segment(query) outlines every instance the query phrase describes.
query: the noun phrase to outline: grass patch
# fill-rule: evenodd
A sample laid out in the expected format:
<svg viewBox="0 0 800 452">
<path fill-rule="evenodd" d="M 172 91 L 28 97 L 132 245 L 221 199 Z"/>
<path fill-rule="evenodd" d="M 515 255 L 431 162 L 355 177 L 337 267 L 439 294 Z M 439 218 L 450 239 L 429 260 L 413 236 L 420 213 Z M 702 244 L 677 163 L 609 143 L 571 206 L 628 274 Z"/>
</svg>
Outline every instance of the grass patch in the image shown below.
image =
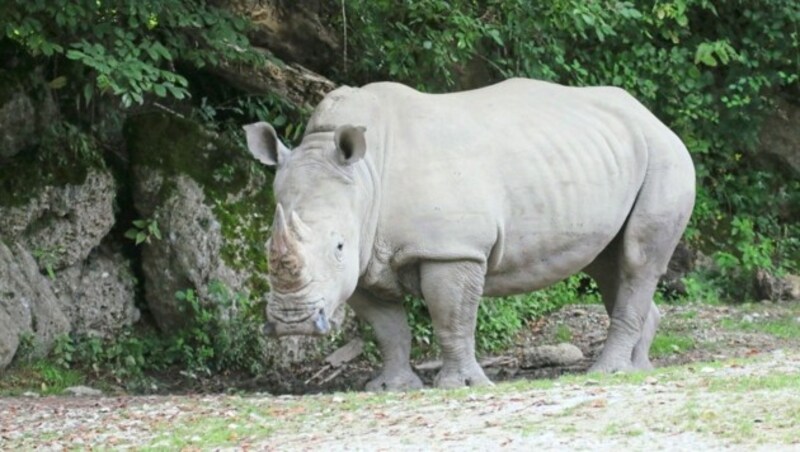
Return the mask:
<svg viewBox="0 0 800 452">
<path fill-rule="evenodd" d="M 73 369 L 67 369 L 58 365 L 44 361 L 35 361 L 37 362 L 15 364 L 10 368 L 0 373 L 0 396 L 17 396 L 27 392 L 34 392 L 44 395 L 51 395 L 60 394 L 68 387 L 84 384 L 85 378 L 81 372 Z"/>
<path fill-rule="evenodd" d="M 792 317 L 773 320 L 769 319 L 755 319 L 751 321 L 728 319 L 721 319 L 720 324 L 724 329 L 765 333 L 783 339 L 800 339 L 800 321 Z"/>
<path fill-rule="evenodd" d="M 738 376 L 734 378 L 721 378 L 708 380 L 704 385 L 705 389 L 711 391 L 734 392 L 747 392 L 761 390 L 775 391 L 788 389 L 800 391 L 800 378 L 795 374 L 777 373 L 763 376 Z"/>
<path fill-rule="evenodd" d="M 682 312 L 677 315 L 679 318 L 688 320 L 695 319 L 699 313 L 695 310 L 687 310 L 689 311 Z"/>
<path fill-rule="evenodd" d="M 695 346 L 694 340 L 688 336 L 667 333 L 665 334 L 658 333 L 654 339 L 650 349 L 650 356 L 653 358 L 660 358 L 680 353 L 694 348 Z"/>
<path fill-rule="evenodd" d="M 571 330 L 568 326 L 564 325 L 559 325 L 556 332 L 556 338 L 558 342 L 571 342 L 573 335 Z"/>
</svg>

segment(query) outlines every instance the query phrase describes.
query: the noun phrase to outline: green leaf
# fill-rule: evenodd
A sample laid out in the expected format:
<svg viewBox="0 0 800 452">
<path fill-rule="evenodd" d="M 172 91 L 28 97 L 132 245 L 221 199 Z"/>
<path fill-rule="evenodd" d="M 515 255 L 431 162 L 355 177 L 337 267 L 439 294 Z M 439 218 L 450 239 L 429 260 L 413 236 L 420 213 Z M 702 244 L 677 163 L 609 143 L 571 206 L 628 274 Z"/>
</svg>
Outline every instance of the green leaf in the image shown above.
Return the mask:
<svg viewBox="0 0 800 452">
<path fill-rule="evenodd" d="M 67 58 L 71 60 L 79 60 L 86 59 L 88 56 L 84 53 L 80 51 L 72 49 L 71 49 L 66 52 L 66 58 Z"/>
<path fill-rule="evenodd" d="M 64 76 L 60 76 L 48 82 L 48 86 L 52 89 L 57 90 L 63 88 L 66 84 L 68 79 Z"/>
<path fill-rule="evenodd" d="M 142 231 L 141 231 L 136 234 L 135 244 L 138 245 L 147 240 L 147 238 L 146 234 Z"/>
</svg>

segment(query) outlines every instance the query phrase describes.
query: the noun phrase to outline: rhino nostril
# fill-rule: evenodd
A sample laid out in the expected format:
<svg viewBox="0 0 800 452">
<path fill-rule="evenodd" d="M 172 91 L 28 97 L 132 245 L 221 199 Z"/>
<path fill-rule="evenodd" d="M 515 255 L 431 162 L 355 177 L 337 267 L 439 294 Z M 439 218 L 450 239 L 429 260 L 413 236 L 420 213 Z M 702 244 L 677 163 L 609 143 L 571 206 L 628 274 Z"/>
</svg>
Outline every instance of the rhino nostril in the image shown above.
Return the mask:
<svg viewBox="0 0 800 452">
<path fill-rule="evenodd" d="M 314 322 L 314 326 L 318 334 L 327 334 L 330 330 L 330 324 L 325 314 L 324 308 L 320 308 L 317 316 Z"/>
<path fill-rule="evenodd" d="M 271 322 L 267 322 L 262 326 L 262 331 L 264 335 L 271 336 L 275 335 L 276 331 L 275 325 Z"/>
</svg>

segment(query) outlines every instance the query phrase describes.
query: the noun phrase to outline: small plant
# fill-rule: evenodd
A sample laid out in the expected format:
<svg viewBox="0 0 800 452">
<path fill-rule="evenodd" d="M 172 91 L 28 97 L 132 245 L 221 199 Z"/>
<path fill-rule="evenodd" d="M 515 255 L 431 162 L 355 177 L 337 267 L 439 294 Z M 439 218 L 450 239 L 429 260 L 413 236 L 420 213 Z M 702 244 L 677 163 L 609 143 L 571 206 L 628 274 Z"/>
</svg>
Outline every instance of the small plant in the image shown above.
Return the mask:
<svg viewBox="0 0 800 452">
<path fill-rule="evenodd" d="M 136 245 L 143 243 L 151 244 L 151 238 L 161 240 L 162 236 L 156 219 L 139 219 L 132 222 L 133 227 L 125 232 L 125 237 L 134 241 Z"/>
<path fill-rule="evenodd" d="M 33 357 L 37 348 L 36 336 L 31 332 L 26 332 L 19 335 L 19 342 L 14 359 L 17 362 L 29 362 Z"/>
<path fill-rule="evenodd" d="M 235 172 L 235 166 L 225 163 L 215 170 L 213 174 L 213 178 L 216 182 L 225 183 L 229 183 L 233 181 L 233 177 Z"/>
<path fill-rule="evenodd" d="M 664 357 L 684 352 L 692 349 L 695 345 L 694 341 L 691 337 L 679 335 L 658 333 L 654 339 L 650 351 L 650 356 L 654 358 Z"/>
<path fill-rule="evenodd" d="M 560 342 L 571 342 L 573 337 L 571 329 L 565 325 L 559 325 L 556 332 L 556 339 Z"/>
<path fill-rule="evenodd" d="M 189 371 L 210 374 L 220 371 L 244 371 L 255 375 L 263 369 L 263 356 L 264 340 L 260 330 L 263 323 L 253 302 L 246 294 L 235 293 L 225 285 L 217 281 L 212 281 L 207 288 L 207 295 L 202 297 L 193 289 L 176 292 L 176 298 L 184 302 L 184 308 L 191 319 L 189 326 L 175 336 L 171 348 L 173 352 L 179 355 L 178 359 L 187 364 Z"/>
<path fill-rule="evenodd" d="M 57 247 L 55 248 L 38 248 L 33 250 L 32 254 L 36 259 L 40 267 L 44 269 L 51 280 L 55 280 L 55 267 L 59 262 L 64 251 L 64 247 Z"/>
<path fill-rule="evenodd" d="M 62 368 L 67 369 L 71 368 L 74 363 L 74 355 L 76 350 L 73 338 L 68 335 L 64 335 L 57 337 L 54 343 L 51 355 L 55 364 Z"/>
<path fill-rule="evenodd" d="M 528 294 L 482 300 L 479 305 L 476 332 L 476 347 L 479 352 L 493 352 L 509 346 L 528 321 L 533 320 L 556 310 L 567 304 L 578 302 L 593 303 L 599 301 L 599 294 L 593 282 L 588 284 L 584 277 L 577 275 L 547 289 Z M 412 333 L 412 355 L 417 357 L 437 352 L 432 323 L 424 301 L 413 297 L 409 297 L 405 300 L 408 311 L 408 319 Z"/>
</svg>

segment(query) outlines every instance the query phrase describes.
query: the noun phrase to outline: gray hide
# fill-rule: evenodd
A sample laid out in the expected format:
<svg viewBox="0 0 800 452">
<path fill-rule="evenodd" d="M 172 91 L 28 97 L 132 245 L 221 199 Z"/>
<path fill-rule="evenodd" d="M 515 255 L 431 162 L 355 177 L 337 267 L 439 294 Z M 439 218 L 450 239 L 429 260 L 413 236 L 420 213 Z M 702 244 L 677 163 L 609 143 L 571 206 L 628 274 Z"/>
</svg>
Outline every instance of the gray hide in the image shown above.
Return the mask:
<svg viewBox="0 0 800 452">
<path fill-rule="evenodd" d="M 265 122 L 245 126 L 250 150 L 262 163 L 278 166 L 274 190 L 279 204 L 269 249 L 272 287 L 265 330 L 269 334 L 325 334 L 332 329 L 331 313 L 345 301 L 374 328 L 384 360 L 382 372 L 366 386 L 369 390 L 418 388 L 422 384 L 409 365 L 411 335 L 402 303 L 405 293 L 423 297 L 428 306 L 444 364 L 434 383 L 439 387 L 490 384 L 476 360 L 474 346 L 477 306 L 481 296 L 502 296 L 538 290 L 583 270 L 596 280 L 611 320 L 605 347 L 591 370 L 608 372 L 652 367 L 647 355 L 661 315 L 652 301 L 655 287 L 690 217 L 696 192 L 693 163 L 680 139 L 628 93 L 615 87 L 575 88 L 517 78 L 473 91 L 438 95 L 424 94 L 397 83 L 374 83 L 358 89 L 343 87 L 329 94 L 316 109 L 300 146 L 290 153 Z"/>
</svg>

